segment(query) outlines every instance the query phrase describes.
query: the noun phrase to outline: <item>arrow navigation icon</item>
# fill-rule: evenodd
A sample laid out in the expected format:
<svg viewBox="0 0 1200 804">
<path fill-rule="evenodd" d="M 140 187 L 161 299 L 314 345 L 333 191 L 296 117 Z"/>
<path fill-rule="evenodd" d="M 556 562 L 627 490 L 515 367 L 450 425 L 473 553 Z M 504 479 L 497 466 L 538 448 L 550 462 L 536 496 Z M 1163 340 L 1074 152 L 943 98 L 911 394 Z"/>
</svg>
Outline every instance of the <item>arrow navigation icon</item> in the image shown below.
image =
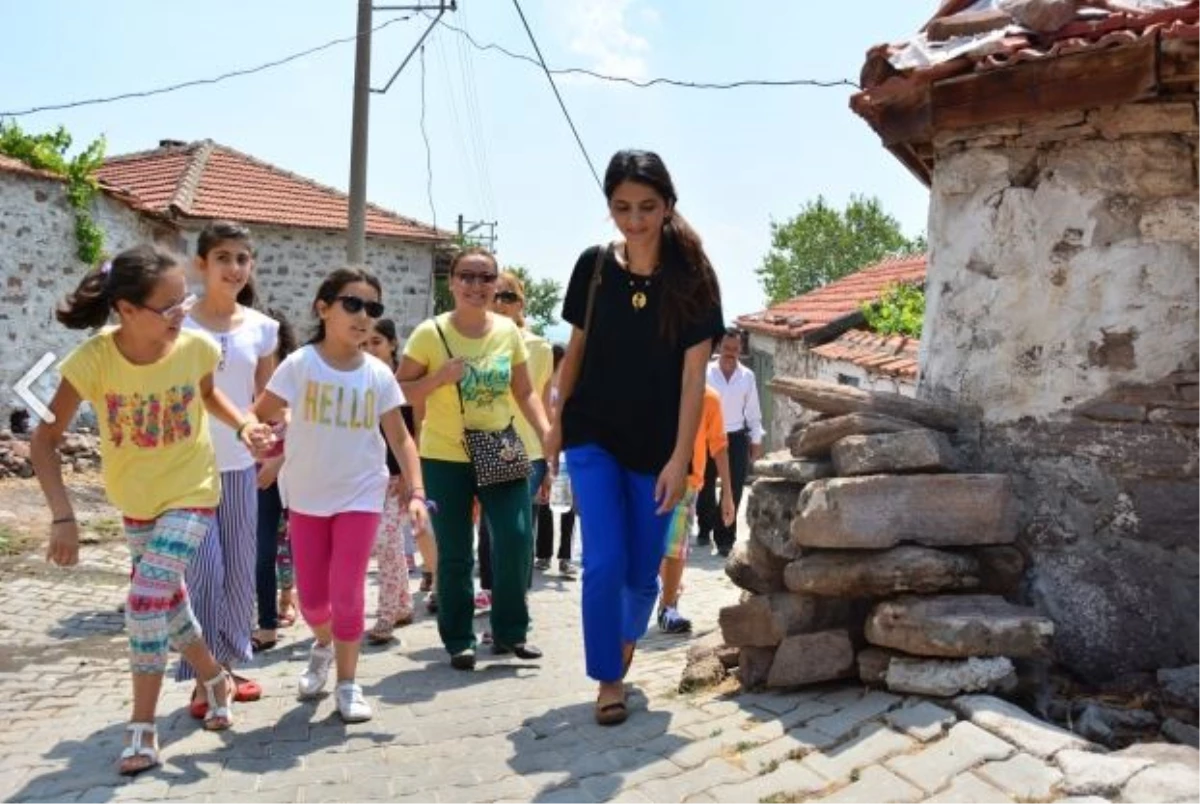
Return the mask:
<svg viewBox="0 0 1200 804">
<path fill-rule="evenodd" d="M 56 417 L 34 393 L 31 388 L 32 383 L 42 376 L 46 371 L 56 360 L 56 354 L 47 351 L 13 386 L 14 393 L 42 420 L 48 423 L 53 423 Z"/>
</svg>

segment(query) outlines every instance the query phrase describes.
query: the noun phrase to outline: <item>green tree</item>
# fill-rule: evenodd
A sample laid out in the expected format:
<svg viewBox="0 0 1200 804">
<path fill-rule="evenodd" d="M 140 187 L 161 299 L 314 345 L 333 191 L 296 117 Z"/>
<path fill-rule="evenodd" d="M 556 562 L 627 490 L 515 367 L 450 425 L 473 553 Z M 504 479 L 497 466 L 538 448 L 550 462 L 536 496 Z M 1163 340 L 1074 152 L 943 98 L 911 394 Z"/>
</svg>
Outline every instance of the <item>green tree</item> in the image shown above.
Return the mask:
<svg viewBox="0 0 1200 804">
<path fill-rule="evenodd" d="M 505 270 L 513 272 L 520 278 L 525 288 L 526 299 L 525 306 L 525 314 L 529 328 L 539 335 L 544 335 L 546 329 L 557 321 L 557 315 L 562 299 L 562 289 L 560 283 L 552 279 L 534 279 L 523 265 L 506 266 Z"/>
<path fill-rule="evenodd" d="M 822 196 L 805 204 L 799 214 L 783 223 L 771 222 L 772 245 L 756 272 L 770 303 L 775 304 L 822 286 L 886 257 L 923 252 L 926 247 L 924 235 L 910 240 L 903 234 L 896 219 L 883 210 L 878 199 L 855 195 L 841 212 L 830 206 Z"/>
<path fill-rule="evenodd" d="M 863 304 L 861 308 L 868 326 L 872 331 L 886 335 L 898 334 L 919 339 L 921 335 L 925 308 L 925 295 L 923 287 L 919 285 L 898 283 L 889 286 L 877 301 Z"/>
</svg>

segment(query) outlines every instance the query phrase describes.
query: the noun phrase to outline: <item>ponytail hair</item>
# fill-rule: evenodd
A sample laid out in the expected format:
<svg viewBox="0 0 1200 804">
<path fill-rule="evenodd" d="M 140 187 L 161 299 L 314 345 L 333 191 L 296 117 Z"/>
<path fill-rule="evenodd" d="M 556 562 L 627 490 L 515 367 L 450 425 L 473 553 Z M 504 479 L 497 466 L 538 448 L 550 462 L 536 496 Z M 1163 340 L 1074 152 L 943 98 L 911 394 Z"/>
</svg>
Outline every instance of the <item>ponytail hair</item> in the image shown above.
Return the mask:
<svg viewBox="0 0 1200 804">
<path fill-rule="evenodd" d="M 720 290 L 715 272 L 697 233 L 676 209 L 677 195 L 670 175 L 661 158 L 655 152 L 636 150 L 623 150 L 613 156 L 606 170 L 604 181 L 605 196 L 610 202 L 617 187 L 627 180 L 650 187 L 665 201 L 667 213 L 663 227 L 660 260 L 662 276 L 663 302 L 659 333 L 670 342 L 676 341 L 687 326 L 701 319 L 712 307 L 720 304 Z"/>
<path fill-rule="evenodd" d="M 119 300 L 141 306 L 153 292 L 162 273 L 181 264 L 179 256 L 159 245 L 145 244 L 125 250 L 108 262 L 86 274 L 77 286 L 56 309 L 56 319 L 69 329 L 95 329 L 107 324 Z"/>
<path fill-rule="evenodd" d="M 236 296 L 235 301 L 240 305 L 244 307 L 257 308 L 258 304 L 257 292 L 253 274 L 247 276 L 246 283 Z"/>
</svg>

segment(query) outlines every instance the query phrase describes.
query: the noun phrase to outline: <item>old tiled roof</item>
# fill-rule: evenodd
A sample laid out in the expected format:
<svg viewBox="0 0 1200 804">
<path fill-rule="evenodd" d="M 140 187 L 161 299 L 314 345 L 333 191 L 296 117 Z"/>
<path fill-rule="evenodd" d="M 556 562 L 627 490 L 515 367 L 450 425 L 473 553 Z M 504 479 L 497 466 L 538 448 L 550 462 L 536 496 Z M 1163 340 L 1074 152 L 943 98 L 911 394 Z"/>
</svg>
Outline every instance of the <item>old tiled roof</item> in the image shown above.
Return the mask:
<svg viewBox="0 0 1200 804">
<path fill-rule="evenodd" d="M 1159 35 L 1168 38 L 1196 40 L 1199 0 L 1128 0 L 1079 2 L 1073 20 L 1052 31 L 1032 31 L 997 7 L 995 0 L 943 0 L 941 7 L 921 31 L 906 40 L 875 46 L 868 51 L 861 80 L 864 89 L 873 89 L 894 76 L 938 80 L 973 71 L 984 71 L 1017 63 L 1124 44 L 1144 36 Z"/>
<path fill-rule="evenodd" d="M 764 311 L 739 317 L 737 321 L 738 326 L 749 331 L 781 338 L 803 338 L 859 313 L 862 303 L 876 300 L 888 286 L 895 284 L 918 284 L 924 282 L 927 262 L 925 254 L 908 257 L 887 259 L 801 296 L 781 303 Z"/>
<path fill-rule="evenodd" d="M 914 380 L 917 374 L 919 344 L 918 340 L 902 336 L 885 336 L 858 329 L 851 329 L 832 341 L 813 348 L 812 353 L 831 360 L 848 362 L 873 373 Z"/>
<path fill-rule="evenodd" d="M 343 193 L 209 140 L 187 143 L 166 143 L 154 150 L 108 158 L 97 174 L 103 182 L 127 190 L 148 208 L 183 218 L 236 220 L 244 223 L 343 231 L 348 227 L 348 197 Z M 449 241 L 449 234 L 417 221 L 372 205 L 367 206 L 367 234 L 428 242 Z"/>
<path fill-rule="evenodd" d="M 1032 17 L 1015 18 L 999 7 L 998 0 L 944 0 L 934 17 L 917 33 L 899 41 L 879 45 L 868 50 L 860 78 L 861 91 L 851 96 L 850 107 L 876 130 L 885 146 L 928 185 L 935 155 L 930 144 L 934 133 L 1067 111 L 1156 100 L 1178 94 L 1194 100 L 1200 30 L 1200 0 L 1079 0 L 1067 21 Z"/>
</svg>

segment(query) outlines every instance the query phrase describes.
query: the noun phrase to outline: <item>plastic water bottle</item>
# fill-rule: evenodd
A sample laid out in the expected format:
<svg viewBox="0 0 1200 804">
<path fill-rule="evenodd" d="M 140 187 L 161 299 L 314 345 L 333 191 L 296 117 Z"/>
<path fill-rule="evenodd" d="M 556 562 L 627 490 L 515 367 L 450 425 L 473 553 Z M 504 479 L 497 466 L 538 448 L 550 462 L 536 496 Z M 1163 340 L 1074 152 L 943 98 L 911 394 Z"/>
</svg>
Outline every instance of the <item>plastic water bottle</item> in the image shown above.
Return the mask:
<svg viewBox="0 0 1200 804">
<path fill-rule="evenodd" d="M 561 514 L 570 511 L 573 506 L 573 498 L 566 461 L 560 457 L 558 473 L 552 481 L 549 493 L 549 505 L 554 514 Z"/>
</svg>

